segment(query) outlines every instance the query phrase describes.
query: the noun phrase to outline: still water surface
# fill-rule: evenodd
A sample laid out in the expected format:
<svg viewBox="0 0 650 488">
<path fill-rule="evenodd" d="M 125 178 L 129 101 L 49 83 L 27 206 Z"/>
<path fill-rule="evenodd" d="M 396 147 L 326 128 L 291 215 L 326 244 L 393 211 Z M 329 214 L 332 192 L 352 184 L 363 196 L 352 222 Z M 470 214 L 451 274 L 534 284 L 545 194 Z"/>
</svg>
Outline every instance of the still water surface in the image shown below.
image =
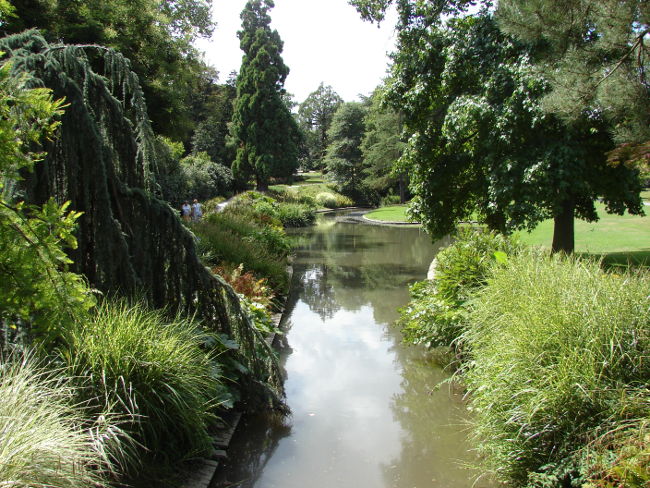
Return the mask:
<svg viewBox="0 0 650 488">
<path fill-rule="evenodd" d="M 262 418 L 247 419 L 229 450 L 230 465 L 213 483 L 212 488 L 231 486 L 250 488 L 471 488 L 484 488 L 489 485 L 480 481 L 473 485 L 476 473 L 462 466 L 475 461 L 467 440 L 466 412 L 459 394 L 449 386 L 436 387 L 449 375 L 433 363 L 420 348 L 401 345 L 399 332 L 392 325 L 398 315 L 397 310 L 409 301 L 407 284 L 424 278 L 429 264 L 437 251 L 426 234 L 414 228 L 375 226 L 349 222 L 344 216 L 323 216 L 318 226 L 301 231 L 303 242 L 295 260 L 291 294 L 285 319 L 287 349 L 283 355 L 286 378 L 287 401 L 292 411 L 291 417 L 281 424 Z"/>
</svg>

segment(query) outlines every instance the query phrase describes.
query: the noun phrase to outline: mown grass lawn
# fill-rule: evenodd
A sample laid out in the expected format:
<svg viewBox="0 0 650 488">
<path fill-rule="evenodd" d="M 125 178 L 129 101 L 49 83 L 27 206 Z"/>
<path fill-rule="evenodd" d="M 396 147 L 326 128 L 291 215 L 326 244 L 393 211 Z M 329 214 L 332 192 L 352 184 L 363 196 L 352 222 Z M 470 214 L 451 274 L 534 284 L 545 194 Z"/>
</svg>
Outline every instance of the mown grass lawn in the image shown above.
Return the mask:
<svg viewBox="0 0 650 488">
<path fill-rule="evenodd" d="M 398 205 L 394 206 L 389 206 L 380 208 L 367 213 L 365 215 L 368 219 L 389 222 L 409 222 L 409 221 L 406 215 L 407 206 L 403 205 Z"/>
<path fill-rule="evenodd" d="M 650 217 L 636 216 L 626 214 L 622 216 L 607 214 L 604 205 L 597 203 L 597 208 L 600 218 L 598 222 L 590 223 L 575 219 L 575 249 L 577 253 L 601 256 L 609 263 L 613 264 L 629 262 L 650 264 Z M 553 225 L 553 220 L 543 221 L 532 233 L 522 232 L 518 233 L 522 241 L 527 244 L 548 247 L 552 245 Z M 650 214 L 650 205 L 646 212 Z"/>
</svg>

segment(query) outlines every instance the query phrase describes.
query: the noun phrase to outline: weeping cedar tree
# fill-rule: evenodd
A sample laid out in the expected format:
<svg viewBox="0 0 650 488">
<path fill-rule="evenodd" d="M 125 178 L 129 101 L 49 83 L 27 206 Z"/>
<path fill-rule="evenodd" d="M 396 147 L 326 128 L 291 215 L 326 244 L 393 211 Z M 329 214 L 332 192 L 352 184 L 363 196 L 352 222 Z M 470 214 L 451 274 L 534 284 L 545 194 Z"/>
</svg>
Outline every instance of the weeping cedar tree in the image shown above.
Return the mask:
<svg viewBox="0 0 650 488">
<path fill-rule="evenodd" d="M 43 86 L 51 89 L 55 98 L 65 98 L 67 103 L 57 139 L 46 144 L 47 157 L 26 176 L 24 190 L 28 201 L 40 205 L 53 196 L 59 204 L 69 200 L 73 209 L 84 214 L 78 219 L 77 248 L 72 254 L 74 270 L 85 275 L 92 286 L 103 292 L 144 298 L 152 307 L 194 314 L 216 333 L 228 335 L 238 342 L 240 348 L 229 352 L 244 367 L 240 385 L 251 406 L 271 403 L 282 410 L 280 371 L 262 336 L 254 329 L 235 292 L 221 278 L 210 273 L 196 255 L 193 235 L 185 229 L 175 211 L 166 203 L 154 197 L 150 191 L 155 187 L 152 169 L 156 155 L 154 140 L 138 78 L 130 69 L 129 61 L 113 50 L 94 46 L 71 46 L 50 44 L 35 30 L 0 39 L 0 48 L 11 61 L 14 71 L 28 74 L 31 86 Z"/>
<path fill-rule="evenodd" d="M 271 19 L 267 12 L 274 6 L 273 0 L 249 0 L 241 13 L 242 30 L 238 32 L 241 48 L 244 52 L 239 75 L 236 82 L 237 94 L 231 128 L 231 143 L 236 146 L 236 157 L 232 167 L 235 177 L 243 181 L 254 175 L 258 191 L 267 191 L 270 177 L 287 177 L 292 175 L 298 166 L 298 148 L 300 135 L 296 122 L 283 100 L 285 92 L 283 86 L 289 71 L 281 57 L 283 44 L 277 31 L 270 29 Z"/>
<path fill-rule="evenodd" d="M 398 50 L 394 55 L 393 76 L 386 94 L 394 107 L 403 111 L 406 128 L 412 135 L 401 163 L 403 170 L 409 172 L 414 199 L 412 210 L 434 236 L 441 236 L 453 230 L 457 222 L 469 218 L 476 212 L 489 226 L 502 232 L 518 229 L 532 229 L 543 219 L 554 218 L 553 251 L 572 252 L 574 247 L 574 216 L 591 222 L 598 219 L 594 202 L 600 196 L 609 212 L 621 214 L 626 210 L 638 214 L 642 212 L 638 171 L 623 165 L 607 165 L 605 153 L 614 147 L 606 123 L 597 111 L 585 111 L 571 122 L 564 122 L 542 109 L 541 101 L 550 89 L 548 82 L 530 63 L 528 49 L 500 32 L 492 16 L 485 8 L 477 16 L 457 17 L 443 22 L 440 16 L 458 14 L 467 2 L 436 1 L 424 4 L 408 1 L 399 3 L 400 11 Z"/>
</svg>

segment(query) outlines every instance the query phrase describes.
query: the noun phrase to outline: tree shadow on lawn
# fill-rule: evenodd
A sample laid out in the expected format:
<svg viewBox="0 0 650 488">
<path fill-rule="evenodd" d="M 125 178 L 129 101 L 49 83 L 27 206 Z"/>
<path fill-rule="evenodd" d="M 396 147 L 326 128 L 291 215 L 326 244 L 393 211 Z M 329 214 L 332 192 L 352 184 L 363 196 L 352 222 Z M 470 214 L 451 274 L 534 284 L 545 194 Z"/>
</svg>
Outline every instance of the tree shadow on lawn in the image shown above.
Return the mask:
<svg viewBox="0 0 650 488">
<path fill-rule="evenodd" d="M 575 253 L 579 256 L 598 260 L 602 260 L 603 266 L 605 268 L 626 268 L 630 267 L 641 268 L 646 268 L 650 269 L 650 248 L 634 251 L 630 251 L 603 253 Z"/>
</svg>

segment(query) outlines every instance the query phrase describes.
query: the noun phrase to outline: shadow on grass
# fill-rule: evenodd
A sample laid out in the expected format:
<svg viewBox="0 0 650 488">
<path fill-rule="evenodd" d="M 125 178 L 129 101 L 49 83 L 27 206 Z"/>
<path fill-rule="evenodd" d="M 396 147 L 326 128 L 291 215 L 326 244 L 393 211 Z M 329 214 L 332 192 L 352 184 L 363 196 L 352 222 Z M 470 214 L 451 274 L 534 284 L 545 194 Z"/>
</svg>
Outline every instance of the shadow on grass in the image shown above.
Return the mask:
<svg viewBox="0 0 650 488">
<path fill-rule="evenodd" d="M 650 268 L 650 249 L 644 249 L 636 251 L 617 252 L 605 253 L 575 253 L 582 257 L 602 260 L 603 265 L 605 268 L 626 267 L 637 267 Z"/>
</svg>

